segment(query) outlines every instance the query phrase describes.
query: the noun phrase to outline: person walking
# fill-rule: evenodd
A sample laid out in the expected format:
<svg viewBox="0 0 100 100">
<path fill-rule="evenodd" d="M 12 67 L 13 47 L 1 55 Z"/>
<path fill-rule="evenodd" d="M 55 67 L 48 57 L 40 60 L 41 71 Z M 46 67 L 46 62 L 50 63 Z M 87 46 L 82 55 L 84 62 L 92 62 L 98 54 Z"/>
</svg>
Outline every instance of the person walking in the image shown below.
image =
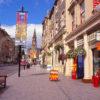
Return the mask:
<svg viewBox="0 0 100 100">
<path fill-rule="evenodd" d="M 27 68 L 30 68 L 31 64 L 31 58 L 28 58 L 27 61 Z"/>
</svg>

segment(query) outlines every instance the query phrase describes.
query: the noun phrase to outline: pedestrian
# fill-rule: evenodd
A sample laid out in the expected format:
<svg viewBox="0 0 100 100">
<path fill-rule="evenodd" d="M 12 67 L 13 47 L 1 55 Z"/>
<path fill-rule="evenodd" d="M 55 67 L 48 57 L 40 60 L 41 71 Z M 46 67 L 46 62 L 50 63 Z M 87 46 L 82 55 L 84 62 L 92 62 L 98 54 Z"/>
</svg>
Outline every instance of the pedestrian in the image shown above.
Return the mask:
<svg viewBox="0 0 100 100">
<path fill-rule="evenodd" d="M 31 58 L 28 58 L 27 61 L 27 68 L 30 68 L 31 64 Z"/>
<path fill-rule="evenodd" d="M 26 60 L 25 59 L 21 59 L 21 66 L 25 67 L 24 68 L 25 71 L 26 64 Z"/>
</svg>

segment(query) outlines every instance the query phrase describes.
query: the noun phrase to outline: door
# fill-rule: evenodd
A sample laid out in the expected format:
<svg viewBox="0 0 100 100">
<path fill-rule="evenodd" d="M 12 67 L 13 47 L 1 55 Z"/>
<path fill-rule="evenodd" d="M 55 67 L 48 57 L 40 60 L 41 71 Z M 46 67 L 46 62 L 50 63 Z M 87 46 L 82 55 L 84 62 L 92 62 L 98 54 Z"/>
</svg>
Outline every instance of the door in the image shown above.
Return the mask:
<svg viewBox="0 0 100 100">
<path fill-rule="evenodd" d="M 78 61 L 77 74 L 77 78 L 80 79 L 84 77 L 84 56 L 83 55 L 79 55 L 78 57 Z"/>
</svg>

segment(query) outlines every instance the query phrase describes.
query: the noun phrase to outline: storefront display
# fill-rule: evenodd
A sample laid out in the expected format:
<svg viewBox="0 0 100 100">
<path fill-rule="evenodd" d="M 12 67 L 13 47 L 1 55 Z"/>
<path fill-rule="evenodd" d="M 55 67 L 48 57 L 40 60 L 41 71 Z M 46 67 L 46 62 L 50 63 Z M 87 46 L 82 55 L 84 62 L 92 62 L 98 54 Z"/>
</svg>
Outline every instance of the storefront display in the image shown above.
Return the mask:
<svg viewBox="0 0 100 100">
<path fill-rule="evenodd" d="M 100 50 L 94 49 L 93 50 L 93 73 L 94 75 L 98 74 L 100 77 Z"/>
</svg>

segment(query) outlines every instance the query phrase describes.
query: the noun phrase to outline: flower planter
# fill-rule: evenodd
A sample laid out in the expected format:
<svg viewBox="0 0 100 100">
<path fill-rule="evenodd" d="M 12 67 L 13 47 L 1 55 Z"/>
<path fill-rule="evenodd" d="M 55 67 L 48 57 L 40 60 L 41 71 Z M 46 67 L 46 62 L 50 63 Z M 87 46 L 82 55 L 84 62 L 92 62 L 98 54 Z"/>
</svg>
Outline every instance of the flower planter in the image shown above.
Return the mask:
<svg viewBox="0 0 100 100">
<path fill-rule="evenodd" d="M 93 76 L 92 78 L 92 82 L 94 87 L 99 87 L 99 77 L 97 76 Z"/>
</svg>

